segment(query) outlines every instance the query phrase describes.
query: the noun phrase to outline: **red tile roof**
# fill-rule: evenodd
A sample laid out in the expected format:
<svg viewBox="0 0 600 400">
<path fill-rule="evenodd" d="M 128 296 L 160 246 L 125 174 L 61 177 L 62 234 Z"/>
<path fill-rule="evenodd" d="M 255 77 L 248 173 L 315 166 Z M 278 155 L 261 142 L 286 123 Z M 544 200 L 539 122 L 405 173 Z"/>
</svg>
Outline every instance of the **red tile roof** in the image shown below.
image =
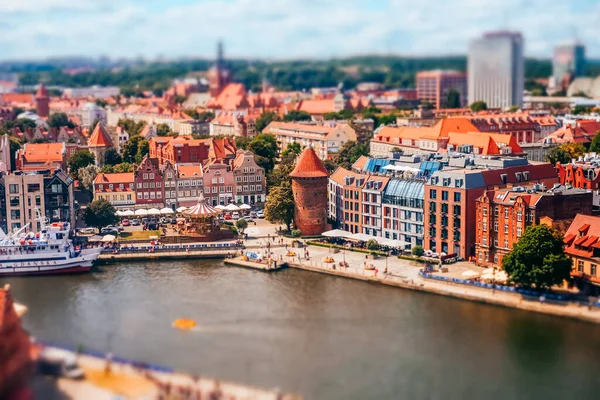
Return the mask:
<svg viewBox="0 0 600 400">
<path fill-rule="evenodd" d="M 49 97 L 49 93 L 46 88 L 44 84 L 41 84 L 38 89 L 36 93 L 36 98 L 45 97 Z"/>
<path fill-rule="evenodd" d="M 88 141 L 88 146 L 101 147 L 108 147 L 112 146 L 112 142 L 102 123 L 98 123 Z"/>
<path fill-rule="evenodd" d="M 21 151 L 23 153 L 25 161 L 28 163 L 34 163 L 47 162 L 45 163 L 59 162 L 63 162 L 63 155 L 64 143 L 27 143 Z"/>
<path fill-rule="evenodd" d="M 93 184 L 101 184 L 130 183 L 134 182 L 134 172 L 128 172 L 126 173 L 99 173 L 95 179 Z"/>
<path fill-rule="evenodd" d="M 311 147 L 307 147 L 301 154 L 295 167 L 291 174 L 288 176 L 298 178 L 305 178 L 328 177 L 328 173 L 322 162 L 319 158 L 315 152 Z"/>
</svg>

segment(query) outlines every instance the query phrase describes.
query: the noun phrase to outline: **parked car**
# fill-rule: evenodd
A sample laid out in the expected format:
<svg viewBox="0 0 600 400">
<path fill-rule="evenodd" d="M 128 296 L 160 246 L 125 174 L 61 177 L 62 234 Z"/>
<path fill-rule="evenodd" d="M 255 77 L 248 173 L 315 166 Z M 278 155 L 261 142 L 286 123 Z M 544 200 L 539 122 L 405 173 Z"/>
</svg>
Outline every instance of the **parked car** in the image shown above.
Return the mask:
<svg viewBox="0 0 600 400">
<path fill-rule="evenodd" d="M 163 224 L 168 224 L 169 222 L 166 217 L 161 217 L 160 219 L 160 223 Z"/>
<path fill-rule="evenodd" d="M 225 214 L 224 217 L 225 220 L 231 220 L 232 218 L 233 217 L 229 214 Z"/>
<path fill-rule="evenodd" d="M 144 225 L 145 225 L 149 222 L 149 218 L 143 218 L 141 222 L 143 226 Z"/>
<path fill-rule="evenodd" d="M 131 222 L 127 219 L 123 219 L 121 223 L 122 226 L 127 227 L 125 226 L 130 226 L 131 224 Z"/>
<path fill-rule="evenodd" d="M 119 233 L 119 229 L 117 227 L 113 226 L 108 226 L 101 229 L 100 233 L 105 235 L 107 234 L 111 234 L 116 235 Z"/>
<path fill-rule="evenodd" d="M 253 222 L 255 221 L 249 216 L 243 216 L 240 218 L 238 219 L 243 219 L 247 221 L 248 223 Z"/>
<path fill-rule="evenodd" d="M 256 217 L 260 219 L 263 219 L 264 217 L 264 212 L 262 211 L 260 211 L 256 213 Z"/>
<path fill-rule="evenodd" d="M 177 224 L 177 219 L 174 218 L 170 220 L 170 224 L 175 225 Z"/>
<path fill-rule="evenodd" d="M 138 219 L 135 219 L 131 220 L 131 225 L 134 226 L 138 226 L 140 225 L 140 221 Z"/>
<path fill-rule="evenodd" d="M 83 228 L 78 231 L 82 234 L 95 234 L 96 232 L 96 228 L 90 227 L 86 227 L 88 228 Z"/>
<path fill-rule="evenodd" d="M 238 220 L 240 218 L 240 214 L 237 212 L 233 212 L 231 216 L 233 218 L 231 219 Z"/>
<path fill-rule="evenodd" d="M 257 213 L 258 212 L 253 211 L 251 212 L 250 212 L 249 216 L 252 218 L 258 218 Z"/>
<path fill-rule="evenodd" d="M 59 349 L 44 349 L 41 353 L 38 360 L 38 371 L 43 374 L 72 379 L 83 379 L 85 375 L 83 370 L 78 366 L 76 357 L 74 355 Z"/>
</svg>

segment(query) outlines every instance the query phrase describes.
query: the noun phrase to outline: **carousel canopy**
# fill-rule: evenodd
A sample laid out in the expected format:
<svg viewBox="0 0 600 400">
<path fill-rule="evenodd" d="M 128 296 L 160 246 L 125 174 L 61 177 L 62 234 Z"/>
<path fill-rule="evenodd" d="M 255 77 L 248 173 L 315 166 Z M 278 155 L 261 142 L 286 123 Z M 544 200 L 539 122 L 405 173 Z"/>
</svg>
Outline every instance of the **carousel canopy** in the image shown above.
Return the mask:
<svg viewBox="0 0 600 400">
<path fill-rule="evenodd" d="M 201 192 L 198 199 L 198 203 L 194 206 L 189 208 L 188 210 L 184 212 L 185 215 L 190 217 L 199 216 L 197 217 L 211 216 L 218 215 L 221 211 L 212 206 L 205 204 L 205 198 Z"/>
<path fill-rule="evenodd" d="M 180 213 L 185 211 L 189 208 L 188 207 L 182 206 L 176 209 L 176 211 Z"/>
</svg>

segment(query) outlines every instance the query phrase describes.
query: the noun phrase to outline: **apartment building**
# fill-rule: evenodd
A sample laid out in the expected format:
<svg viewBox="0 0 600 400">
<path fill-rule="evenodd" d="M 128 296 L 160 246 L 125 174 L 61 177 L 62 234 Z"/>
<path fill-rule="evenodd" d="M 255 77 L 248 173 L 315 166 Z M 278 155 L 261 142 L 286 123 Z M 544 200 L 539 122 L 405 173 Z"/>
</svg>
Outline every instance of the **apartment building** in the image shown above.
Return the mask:
<svg viewBox="0 0 600 400">
<path fill-rule="evenodd" d="M 264 203 L 266 200 L 266 181 L 264 169 L 258 166 L 253 153 L 245 150 L 238 150 L 233 165 L 233 174 L 235 178 L 235 202 L 253 205 L 257 203 Z"/>
<path fill-rule="evenodd" d="M 383 195 L 385 188 L 391 178 L 371 175 L 366 178 L 362 191 L 362 233 L 380 237 L 382 236 L 382 207 Z"/>
<path fill-rule="evenodd" d="M 25 143 L 22 149 L 17 151 L 15 162 L 18 170 L 27 171 L 48 170 L 46 169 L 58 170 L 56 169 L 66 170 L 67 147 L 65 143 Z"/>
<path fill-rule="evenodd" d="M 304 123 L 278 122 L 272 121 L 262 132 L 273 134 L 276 138 L 279 145 L 280 152 L 284 151 L 289 144 L 298 143 L 305 147 L 312 147 L 320 159 L 324 160 L 329 158 L 340 150 L 344 143 L 357 140 L 357 135 L 355 129 L 348 124 L 337 124 L 333 126 Z"/>
<path fill-rule="evenodd" d="M 132 209 L 136 203 L 135 180 L 133 171 L 126 173 L 99 173 L 96 177 L 93 184 L 94 200 L 98 200 L 103 199 L 108 201 L 118 210 Z"/>
<path fill-rule="evenodd" d="M 544 185 L 534 184 L 526 186 L 516 186 L 499 189 L 487 190 L 476 200 L 476 217 L 477 223 L 475 248 L 477 264 L 486 266 L 493 265 L 501 265 L 503 257 L 511 251 L 528 226 L 540 224 L 541 219 L 547 221 L 559 229 L 564 231 L 577 214 L 592 215 L 592 194 L 589 190 L 567 187 L 557 184 L 548 190 Z"/>
<path fill-rule="evenodd" d="M 466 73 L 452 70 L 435 70 L 433 71 L 421 71 L 416 74 L 416 85 L 419 100 L 423 103 L 426 102 L 432 104 L 437 109 L 443 109 L 448 108 L 447 102 L 448 94 L 452 89 L 458 93 L 460 104 L 459 108 L 467 106 L 467 78 Z"/>
<path fill-rule="evenodd" d="M 577 287 L 585 293 L 589 295 L 596 296 L 600 295 L 600 271 L 599 267 L 600 263 L 600 217 L 580 214 L 576 216 L 566 232 L 564 241 L 566 245 L 565 251 L 571 258 L 573 263 L 572 267 L 571 274 Z"/>
<path fill-rule="evenodd" d="M 235 185 L 235 180 L 231 166 L 225 163 L 212 162 L 205 166 L 203 170 L 204 194 L 206 201 L 206 203 L 214 206 L 219 205 L 226 205 L 233 201 L 234 198 L 233 189 Z"/>
<path fill-rule="evenodd" d="M 3 174 L 0 180 L 0 225 L 4 231 L 18 229 L 27 225 L 31 231 L 38 232 L 41 224 L 37 220 L 35 209 L 39 209 L 40 213 L 51 222 L 69 222 L 74 226 L 75 218 L 74 209 L 73 180 L 63 171 L 46 171 L 33 171 L 25 173 Z"/>
<path fill-rule="evenodd" d="M 164 207 L 164 193 L 163 178 L 158 164 L 158 160 L 145 156 L 140 164 L 134 171 L 134 178 L 136 197 L 135 205 L 141 208 L 160 208 Z"/>
<path fill-rule="evenodd" d="M 362 233 L 362 187 L 367 179 L 368 175 L 357 173 L 340 167 L 329 177 L 329 204 L 328 217 L 336 222 L 336 224 L 339 228 L 352 233 Z"/>
<path fill-rule="evenodd" d="M 383 237 L 389 239 L 398 240 L 406 242 L 406 247 L 411 248 L 414 246 L 423 246 L 424 228 L 424 191 L 425 179 L 393 179 L 392 177 L 387 185 L 383 194 L 383 213 L 382 217 L 383 223 Z"/>
</svg>

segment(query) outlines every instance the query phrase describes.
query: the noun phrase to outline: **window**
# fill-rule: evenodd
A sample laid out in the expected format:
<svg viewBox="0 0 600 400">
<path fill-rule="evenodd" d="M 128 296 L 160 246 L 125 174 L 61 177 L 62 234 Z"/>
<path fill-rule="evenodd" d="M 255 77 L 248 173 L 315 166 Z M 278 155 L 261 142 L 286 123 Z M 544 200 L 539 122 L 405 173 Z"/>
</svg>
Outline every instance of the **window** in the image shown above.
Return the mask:
<svg viewBox="0 0 600 400">
<path fill-rule="evenodd" d="M 510 209 L 506 208 L 504 210 L 504 218 L 507 219 L 509 218 L 509 210 Z"/>
<path fill-rule="evenodd" d="M 241 176 L 237 176 L 236 178 L 236 182 L 239 183 L 243 182 L 242 181 L 242 177 Z"/>
<path fill-rule="evenodd" d="M 28 184 L 27 189 L 29 193 L 36 192 L 40 190 L 40 184 Z"/>
<path fill-rule="evenodd" d="M 256 181 L 259 182 L 262 180 L 262 176 L 260 175 L 256 175 Z"/>
<path fill-rule="evenodd" d="M 506 184 L 507 182 L 507 174 L 502 174 L 500 175 L 502 183 L 502 184 Z"/>
<path fill-rule="evenodd" d="M 122 184 L 119 184 L 119 188 L 122 189 L 124 189 L 124 184 L 120 183 Z"/>
<path fill-rule="evenodd" d="M 521 237 L 522 232 L 522 228 L 521 227 L 517 227 L 517 237 Z"/>
<path fill-rule="evenodd" d="M 454 195 L 454 202 L 460 202 L 461 200 L 461 193 L 459 192 L 455 192 Z"/>
<path fill-rule="evenodd" d="M 522 221 L 522 212 L 520 211 L 518 212 L 517 213 L 517 221 L 520 222 Z"/>
<path fill-rule="evenodd" d="M 218 193 L 218 188 L 216 187 L 212 187 L 212 193 Z"/>
<path fill-rule="evenodd" d="M 497 217 L 498 217 L 499 209 L 497 206 L 495 207 L 494 208 L 494 216 Z"/>
<path fill-rule="evenodd" d="M 504 233 L 506 234 L 510 233 L 508 231 L 508 226 L 509 225 L 505 224 L 504 229 Z"/>
<path fill-rule="evenodd" d="M 448 195 L 448 191 L 444 191 L 446 190 L 442 191 L 442 200 L 444 201 L 448 201 L 449 196 Z"/>
<path fill-rule="evenodd" d="M 224 177 L 220 177 L 219 179 L 219 183 L 222 183 L 220 184 L 224 183 Z"/>
<path fill-rule="evenodd" d="M 149 179 L 152 179 L 150 180 L 154 179 L 154 173 L 150 173 L 149 175 Z"/>
<path fill-rule="evenodd" d="M 484 218 L 482 228 L 485 233 L 487 230 L 487 220 L 485 219 Z"/>
<path fill-rule="evenodd" d="M 20 219 L 21 215 L 20 217 L 20 210 L 11 210 L 11 218 L 14 219 Z"/>
<path fill-rule="evenodd" d="M 19 185 L 17 184 L 9 184 L 9 193 L 12 194 L 18 194 L 19 192 Z"/>
<path fill-rule="evenodd" d="M 211 182 L 212 184 L 216 184 L 218 183 L 218 179 L 216 178 L 212 178 Z"/>
<path fill-rule="evenodd" d="M 102 190 L 101 191 L 103 190 L 103 185 L 101 184 L 98 185 L 98 190 Z"/>
<path fill-rule="evenodd" d="M 149 193 L 148 192 L 144 192 L 144 199 L 149 199 Z"/>
<path fill-rule="evenodd" d="M 256 185 L 256 191 L 262 191 L 262 185 Z"/>
<path fill-rule="evenodd" d="M 146 180 L 148 179 L 148 174 L 146 173 L 143 174 L 143 179 Z"/>
<path fill-rule="evenodd" d="M 18 196 L 11 196 L 10 199 L 10 206 L 12 207 L 16 207 L 20 206 L 20 197 Z"/>
<path fill-rule="evenodd" d="M 493 228 L 494 226 L 494 232 L 498 232 L 498 221 L 495 220 L 494 223 Z"/>
<path fill-rule="evenodd" d="M 482 245 L 487 246 L 487 239 L 484 235 L 482 238 Z"/>
<path fill-rule="evenodd" d="M 509 246 L 508 239 L 505 239 L 504 242 L 504 248 L 508 248 Z"/>
<path fill-rule="evenodd" d="M 109 184 L 109 190 L 111 190 L 112 191 L 114 187 L 113 184 Z"/>
<path fill-rule="evenodd" d="M 436 199 L 437 197 L 437 191 L 434 189 L 430 189 L 430 198 L 432 199 Z"/>
<path fill-rule="evenodd" d="M 482 214 L 483 216 L 487 216 L 487 207 L 482 207 Z"/>
<path fill-rule="evenodd" d="M 583 273 L 584 269 L 584 262 L 581 260 L 578 261 L 577 271 L 581 273 Z"/>
<path fill-rule="evenodd" d="M 596 264 L 591 264 L 590 267 L 590 275 L 595 277 L 596 276 L 597 266 Z"/>
</svg>

